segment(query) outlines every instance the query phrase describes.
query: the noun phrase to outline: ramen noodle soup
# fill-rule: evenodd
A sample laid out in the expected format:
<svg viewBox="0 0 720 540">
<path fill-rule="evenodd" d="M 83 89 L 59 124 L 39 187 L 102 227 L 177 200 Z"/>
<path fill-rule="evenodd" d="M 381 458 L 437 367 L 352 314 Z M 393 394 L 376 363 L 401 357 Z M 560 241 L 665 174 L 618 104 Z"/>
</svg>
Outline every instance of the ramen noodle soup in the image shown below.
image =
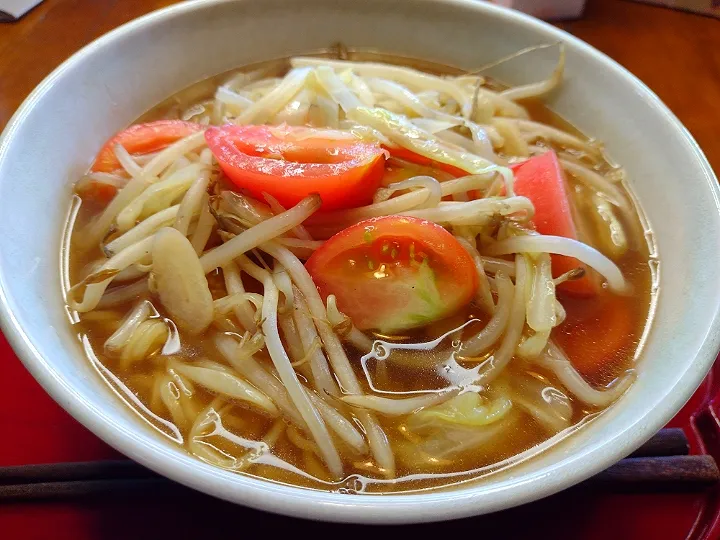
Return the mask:
<svg viewBox="0 0 720 540">
<path fill-rule="evenodd" d="M 105 143 L 87 174 L 77 180 L 64 251 L 67 310 L 89 360 L 114 392 L 152 429 L 200 461 L 231 471 L 303 487 L 347 493 L 409 492 L 447 486 L 486 477 L 532 456 L 584 426 L 623 395 L 636 379 L 634 364 L 651 317 L 656 271 L 651 234 L 619 167 L 607 159 L 600 144 L 577 131 L 541 105 L 543 96 L 561 90 L 565 53 L 560 45 L 558 66 L 546 81 L 509 88 L 477 71 L 467 72 L 395 57 L 347 51 L 262 63 L 201 82 L 166 100 Z"/>
</svg>

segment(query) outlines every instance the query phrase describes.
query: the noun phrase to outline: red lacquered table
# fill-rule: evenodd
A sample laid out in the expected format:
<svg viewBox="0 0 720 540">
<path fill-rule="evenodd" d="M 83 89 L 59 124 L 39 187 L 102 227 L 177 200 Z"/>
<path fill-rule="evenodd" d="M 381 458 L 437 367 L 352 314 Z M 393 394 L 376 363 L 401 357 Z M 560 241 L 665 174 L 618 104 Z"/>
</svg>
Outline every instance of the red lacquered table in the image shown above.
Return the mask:
<svg viewBox="0 0 720 540">
<path fill-rule="evenodd" d="M 716 136 L 720 117 L 720 20 L 617 0 L 590 0 L 586 16 L 581 20 L 559 25 L 605 52 L 642 78 L 675 112 L 698 140 L 713 165 L 720 164 L 720 137 Z M 477 537 L 579 539 L 585 540 L 660 539 L 720 539 L 720 487 L 703 492 L 640 494 L 563 493 L 529 505 L 488 516 L 434 525 L 391 530 L 390 534 L 470 534 Z M 312 523 L 260 513 L 202 496 L 190 499 L 87 501 L 80 503 L 25 503 L 0 506 L 0 540 L 51 539 L 95 540 L 102 539 L 153 539 L 210 538 L 256 534 L 276 536 L 290 530 L 297 538 L 319 533 L 324 536 L 348 534 L 348 526 Z M 47 0 L 18 23 L 0 25 L 0 130 L 33 87 L 67 56 L 111 28 L 149 11 L 175 2 L 171 0 Z M 119 455 L 72 419 L 34 382 L 0 334 L 0 465 L 115 459 Z M 683 427 L 691 441 L 692 453 L 711 453 L 720 463 L 720 437 L 717 422 L 720 410 L 720 362 L 671 426 Z M 359 531 L 354 525 L 351 531 L 377 534 L 381 530 Z"/>
</svg>

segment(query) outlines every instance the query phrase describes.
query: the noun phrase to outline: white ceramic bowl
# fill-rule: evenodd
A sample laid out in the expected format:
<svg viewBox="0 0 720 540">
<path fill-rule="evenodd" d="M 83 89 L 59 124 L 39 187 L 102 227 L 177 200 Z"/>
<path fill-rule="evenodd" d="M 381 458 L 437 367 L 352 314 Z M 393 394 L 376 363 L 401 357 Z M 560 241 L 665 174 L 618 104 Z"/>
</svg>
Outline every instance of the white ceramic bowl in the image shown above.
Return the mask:
<svg viewBox="0 0 720 540">
<path fill-rule="evenodd" d="M 56 401 L 93 432 L 131 458 L 179 482 L 224 499 L 275 512 L 316 519 L 373 523 L 395 523 L 440 520 L 491 512 L 546 496 L 593 475 L 634 450 L 672 417 L 692 394 L 711 366 L 718 349 L 718 310 L 720 303 L 720 220 L 717 183 L 708 163 L 687 131 L 651 91 L 616 63 L 575 38 L 540 21 L 482 2 L 455 0 L 280 0 L 232 1 L 214 0 L 179 4 L 124 25 L 83 49 L 58 68 L 29 96 L 6 129 L 0 141 L 0 310 L 3 331 L 26 366 Z M 333 494 L 284 486 L 220 470 L 190 458 L 150 430 L 110 392 L 85 359 L 64 314 L 58 270 L 60 240 L 73 182 L 85 171 L 104 140 L 168 95 L 205 77 L 253 62 L 324 48 L 335 42 L 473 68 L 529 45 L 563 40 L 568 48 L 566 83 L 550 105 L 585 132 L 606 142 L 610 156 L 623 165 L 655 231 L 661 262 L 660 293 L 655 320 L 639 364 L 640 378 L 622 400 L 586 428 L 532 460 L 483 481 L 454 489 L 419 494 L 383 496 Z M 512 85 L 542 78 L 553 69 L 553 55 L 540 53 L 497 70 L 494 74 Z"/>
</svg>

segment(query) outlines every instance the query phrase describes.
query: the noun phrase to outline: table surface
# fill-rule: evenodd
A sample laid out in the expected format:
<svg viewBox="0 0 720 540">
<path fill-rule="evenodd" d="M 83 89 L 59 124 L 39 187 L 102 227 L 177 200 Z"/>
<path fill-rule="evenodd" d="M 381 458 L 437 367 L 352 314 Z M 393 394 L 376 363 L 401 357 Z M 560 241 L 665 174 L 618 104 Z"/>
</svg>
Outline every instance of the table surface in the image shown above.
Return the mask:
<svg viewBox="0 0 720 540">
<path fill-rule="evenodd" d="M 612 57 L 644 81 L 675 113 L 699 142 L 714 167 L 720 167 L 720 137 L 716 136 L 720 114 L 720 20 L 622 0 L 589 0 L 585 16 L 581 20 L 557 24 Z M 17 23 L 0 23 L 0 130 L 29 92 L 53 69 L 72 53 L 109 30 L 147 12 L 174 3 L 170 0 L 46 0 Z M 141 538 L 140 530 L 170 533 L 167 525 L 186 512 L 195 511 L 169 503 L 139 510 L 129 501 L 121 508 L 89 504 L 80 510 L 64 505 L 48 506 L 38 505 L 0 509 L 0 538 Z M 30 420 L 2 425 L 14 413 L 7 410 L 7 400 L 0 407 L 0 441 L 9 428 L 33 431 L 32 422 L 50 424 L 62 432 L 55 438 L 66 445 L 36 446 L 31 450 L 35 460 L 47 460 L 51 449 L 55 459 L 85 459 L 113 454 L 55 407 L 24 371 L 0 337 L 0 394 L 20 395 L 39 408 L 50 412 L 30 414 Z M 691 494 L 684 498 L 655 496 L 649 515 L 671 514 L 675 517 L 650 537 L 646 528 L 634 530 L 630 523 L 619 530 L 602 526 L 602 521 L 619 523 L 637 500 L 631 496 L 601 502 L 593 501 L 585 511 L 574 517 L 571 537 L 596 538 L 684 538 L 693 525 L 700 500 Z M 565 538 L 555 520 L 567 520 L 567 512 L 578 513 L 578 500 L 571 511 L 567 498 L 556 498 L 498 515 L 484 527 L 477 522 L 460 522 L 448 529 L 431 527 L 435 532 L 459 532 L 458 527 L 479 527 L 487 532 L 519 532 L 518 520 L 527 520 L 535 525 L 533 537 L 544 537 L 552 531 L 555 538 Z M 206 512 L 211 508 L 215 524 L 241 519 L 239 508 L 210 501 L 200 505 Z M 250 517 L 259 526 L 271 528 L 292 525 L 292 521 L 255 514 Z M 0 444 L 5 460 L 16 462 L 30 449 Z M 190 522 L 178 530 L 209 532 L 200 513 L 195 514 L 202 523 L 194 528 Z M 308 531 L 321 532 L 308 523 Z M 22 432 L 16 433 L 16 441 L 23 437 Z M 15 532 L 7 537 L 1 530 Z M 147 529 L 150 520 L 156 523 Z"/>
</svg>

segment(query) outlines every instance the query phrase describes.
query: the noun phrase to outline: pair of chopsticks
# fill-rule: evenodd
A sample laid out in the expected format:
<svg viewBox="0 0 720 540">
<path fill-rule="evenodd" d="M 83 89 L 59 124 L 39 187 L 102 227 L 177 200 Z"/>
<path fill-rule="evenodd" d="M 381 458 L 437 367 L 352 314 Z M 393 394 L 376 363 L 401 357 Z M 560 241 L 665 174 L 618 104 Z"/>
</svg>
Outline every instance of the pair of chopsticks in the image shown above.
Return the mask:
<svg viewBox="0 0 720 540">
<path fill-rule="evenodd" d="M 602 472 L 580 484 L 578 488 L 598 488 L 616 491 L 684 491 L 702 489 L 720 482 L 720 472 L 714 458 L 709 455 L 689 455 L 689 444 L 682 428 L 664 428 L 632 454 Z"/>
<path fill-rule="evenodd" d="M 0 502 L 19 502 L 35 500 L 61 500 L 77 498 L 121 497 L 131 494 L 135 496 L 192 496 L 195 492 L 158 475 L 130 460 L 46 464 L 0 467 Z M 720 471 L 711 455 L 689 455 L 689 446 L 683 430 L 677 427 L 662 430 L 630 456 L 581 484 L 578 489 L 621 491 L 684 491 L 703 489 L 720 481 Z"/>
<path fill-rule="evenodd" d="M 0 467 L 0 503 L 40 500 L 58 500 L 100 497 L 104 498 L 123 497 L 129 495 L 146 497 L 159 495 L 168 496 L 185 496 L 193 494 L 192 490 L 165 478 L 130 460 L 109 460 L 94 462 L 71 462 Z"/>
</svg>

